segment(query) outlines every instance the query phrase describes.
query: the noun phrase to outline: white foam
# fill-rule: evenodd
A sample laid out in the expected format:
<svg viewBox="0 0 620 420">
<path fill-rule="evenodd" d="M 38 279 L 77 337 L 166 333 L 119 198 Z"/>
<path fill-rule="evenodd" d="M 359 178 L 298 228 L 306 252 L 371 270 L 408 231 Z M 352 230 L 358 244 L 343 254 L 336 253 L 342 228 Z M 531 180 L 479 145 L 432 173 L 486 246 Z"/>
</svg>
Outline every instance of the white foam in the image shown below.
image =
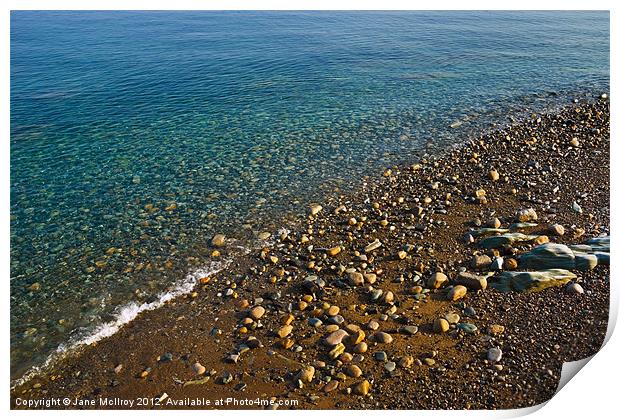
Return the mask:
<svg viewBox="0 0 620 420">
<path fill-rule="evenodd" d="M 154 301 L 147 303 L 130 302 L 117 309 L 113 320 L 99 325 L 84 335 L 71 339 L 66 343 L 61 344 L 46 360 L 43 364 L 31 368 L 21 377 L 10 384 L 12 389 L 28 381 L 38 374 L 52 366 L 64 357 L 68 352 L 77 350 L 84 346 L 90 345 L 115 334 L 124 325 L 132 321 L 142 312 L 154 310 L 162 306 L 176 297 L 189 293 L 193 290 L 200 278 L 211 276 L 227 267 L 231 260 L 219 262 L 212 262 L 207 266 L 194 271 L 178 282 L 169 290 L 161 293 Z"/>
</svg>

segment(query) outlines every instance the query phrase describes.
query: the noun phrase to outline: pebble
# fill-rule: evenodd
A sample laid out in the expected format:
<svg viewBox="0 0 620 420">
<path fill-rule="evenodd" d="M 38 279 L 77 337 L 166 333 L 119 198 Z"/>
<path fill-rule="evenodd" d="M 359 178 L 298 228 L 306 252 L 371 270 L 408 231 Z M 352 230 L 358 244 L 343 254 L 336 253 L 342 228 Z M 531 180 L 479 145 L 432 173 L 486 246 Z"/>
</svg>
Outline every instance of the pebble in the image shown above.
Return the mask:
<svg viewBox="0 0 620 420">
<path fill-rule="evenodd" d="M 473 269 L 478 269 L 488 267 L 492 262 L 491 258 L 487 255 L 482 254 L 484 255 L 474 255 L 471 260 L 470 265 Z"/>
<path fill-rule="evenodd" d="M 365 396 L 369 393 L 371 385 L 370 384 L 367 380 L 365 380 L 355 385 L 352 390 L 355 395 L 364 396 Z"/>
<path fill-rule="evenodd" d="M 495 181 L 499 180 L 500 176 L 498 172 L 494 169 L 490 171 L 489 172 L 489 179 L 493 180 L 491 181 Z"/>
<path fill-rule="evenodd" d="M 354 353 L 360 354 L 366 352 L 368 348 L 368 345 L 364 342 L 362 342 L 358 344 L 353 348 Z"/>
<path fill-rule="evenodd" d="M 460 323 L 458 324 L 457 325 L 457 329 L 469 334 L 474 334 L 477 330 L 477 326 L 473 324 L 469 323 Z"/>
<path fill-rule="evenodd" d="M 502 358 L 502 351 L 499 347 L 494 347 L 487 350 L 487 360 L 491 361 L 492 362 L 499 362 Z"/>
<path fill-rule="evenodd" d="M 346 374 L 351 377 L 356 378 L 360 377 L 363 373 L 361 369 L 356 365 L 349 365 L 346 370 Z"/>
<path fill-rule="evenodd" d="M 279 329 L 277 333 L 278 337 L 283 338 L 287 337 L 292 331 L 293 327 L 290 325 L 286 325 Z"/>
<path fill-rule="evenodd" d="M 323 323 L 320 319 L 316 318 L 309 318 L 308 320 L 308 324 L 316 328 L 320 327 Z"/>
<path fill-rule="evenodd" d="M 414 335 L 419 331 L 419 327 L 414 325 L 410 325 L 408 326 L 404 326 L 399 328 L 399 333 L 407 334 L 410 335 Z"/>
<path fill-rule="evenodd" d="M 315 372 L 315 368 L 312 366 L 306 366 L 301 370 L 299 374 L 299 378 L 302 382 L 306 383 L 310 383 L 313 380 Z"/>
<path fill-rule="evenodd" d="M 383 351 L 378 351 L 380 352 L 375 352 L 373 356 L 377 361 L 386 361 L 387 359 L 387 353 Z"/>
<path fill-rule="evenodd" d="M 451 324 L 456 324 L 460 321 L 460 317 L 458 314 L 454 313 L 449 313 L 442 317 L 446 320 Z"/>
<path fill-rule="evenodd" d="M 206 372 L 206 368 L 198 362 L 197 362 L 192 365 L 193 372 L 194 371 L 197 375 L 201 375 L 205 373 Z"/>
<path fill-rule="evenodd" d="M 211 245 L 215 247 L 223 247 L 225 244 L 226 236 L 222 234 L 217 234 L 212 238 L 211 243 Z"/>
<path fill-rule="evenodd" d="M 411 356 L 402 356 L 404 357 L 400 357 L 398 361 L 398 366 L 402 368 L 408 368 L 412 366 L 414 362 L 414 358 Z"/>
<path fill-rule="evenodd" d="M 333 360 L 334 360 L 338 357 L 343 353 L 344 353 L 345 348 L 344 344 L 340 343 L 339 342 L 329 353 L 329 357 Z"/>
<path fill-rule="evenodd" d="M 428 280 L 427 283 L 427 287 L 434 289 L 438 289 L 442 287 L 442 285 L 446 283 L 448 281 L 448 277 L 443 273 L 439 272 L 435 272 Z"/>
<path fill-rule="evenodd" d="M 434 321 L 433 326 L 433 331 L 437 333 L 443 333 L 448 331 L 449 329 L 449 322 L 443 318 L 439 318 Z"/>
<path fill-rule="evenodd" d="M 359 286 L 363 285 L 364 281 L 364 277 L 361 273 L 357 272 L 350 272 L 349 274 L 348 272 L 349 284 L 352 286 Z"/>
<path fill-rule="evenodd" d="M 388 344 L 392 342 L 393 340 L 392 336 L 389 334 L 385 332 L 377 332 L 372 335 L 373 342 L 374 341 L 378 343 Z"/>
<path fill-rule="evenodd" d="M 396 368 L 396 363 L 392 361 L 390 361 L 384 364 L 384 368 L 389 372 L 393 372 Z"/>
<path fill-rule="evenodd" d="M 326 343 L 331 346 L 334 346 L 341 343 L 345 338 L 349 336 L 349 334 L 345 331 L 341 329 L 338 329 L 338 330 L 331 333 L 325 340 Z"/>
<path fill-rule="evenodd" d="M 518 267 L 518 263 L 516 259 L 512 258 L 507 258 L 504 262 L 504 268 L 507 270 L 514 270 Z"/>
<path fill-rule="evenodd" d="M 505 327 L 501 325 L 497 324 L 493 324 L 489 326 L 488 329 L 489 334 L 495 335 L 499 335 L 503 333 L 505 331 Z"/>
<path fill-rule="evenodd" d="M 265 313 L 265 308 L 261 306 L 255 306 L 250 312 L 250 316 L 255 320 L 259 320 Z"/>
<path fill-rule="evenodd" d="M 310 206 L 310 214 L 313 215 L 313 216 L 318 214 L 323 208 L 321 205 L 317 204 L 314 204 Z"/>
<path fill-rule="evenodd" d="M 516 217 L 519 222 L 528 222 L 539 219 L 538 218 L 538 216 L 536 212 L 533 208 L 530 208 L 526 209 L 522 209 L 518 211 Z"/>
<path fill-rule="evenodd" d="M 571 283 L 566 286 L 566 290 L 568 293 L 575 294 L 583 294 L 584 292 L 584 290 L 580 284 L 576 283 Z"/>
<path fill-rule="evenodd" d="M 466 295 L 467 291 L 467 288 L 461 285 L 456 285 L 449 291 L 447 296 L 449 300 L 454 301 L 458 300 L 462 298 Z"/>
<path fill-rule="evenodd" d="M 382 246 L 382 243 L 377 239 L 375 239 L 375 240 L 366 246 L 364 250 L 367 254 L 368 253 L 377 249 Z"/>
<path fill-rule="evenodd" d="M 333 256 L 331 257 L 338 255 L 341 251 L 342 253 L 342 249 L 340 246 L 337 246 L 327 249 L 326 253 L 330 256 Z"/>
<path fill-rule="evenodd" d="M 339 381 L 335 380 L 331 380 L 324 386 L 323 390 L 325 393 L 329 393 L 336 390 L 337 389 L 339 385 Z"/>
<path fill-rule="evenodd" d="M 549 226 L 549 230 L 550 234 L 558 236 L 563 236 L 565 233 L 565 229 L 562 225 L 558 224 L 553 224 Z"/>
</svg>

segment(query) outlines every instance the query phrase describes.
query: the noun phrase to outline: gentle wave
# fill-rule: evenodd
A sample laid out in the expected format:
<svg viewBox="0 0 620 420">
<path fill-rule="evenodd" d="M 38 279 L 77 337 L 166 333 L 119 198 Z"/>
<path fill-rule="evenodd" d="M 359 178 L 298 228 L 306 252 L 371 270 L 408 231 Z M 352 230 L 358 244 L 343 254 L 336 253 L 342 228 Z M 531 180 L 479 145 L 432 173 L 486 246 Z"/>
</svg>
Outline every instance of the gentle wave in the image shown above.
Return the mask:
<svg viewBox="0 0 620 420">
<path fill-rule="evenodd" d="M 57 348 L 46 360 L 43 364 L 31 368 L 21 377 L 11 382 L 11 390 L 50 368 L 69 354 L 117 333 L 122 327 L 135 319 L 140 313 L 153 310 L 161 307 L 166 303 L 177 297 L 191 292 L 201 278 L 210 276 L 228 267 L 232 260 L 212 261 L 206 266 L 194 271 L 176 283 L 172 289 L 161 293 L 155 301 L 148 303 L 141 303 L 133 301 L 117 309 L 114 320 L 97 326 L 87 334 L 78 338 L 71 339 L 66 343 L 60 344 Z"/>
</svg>

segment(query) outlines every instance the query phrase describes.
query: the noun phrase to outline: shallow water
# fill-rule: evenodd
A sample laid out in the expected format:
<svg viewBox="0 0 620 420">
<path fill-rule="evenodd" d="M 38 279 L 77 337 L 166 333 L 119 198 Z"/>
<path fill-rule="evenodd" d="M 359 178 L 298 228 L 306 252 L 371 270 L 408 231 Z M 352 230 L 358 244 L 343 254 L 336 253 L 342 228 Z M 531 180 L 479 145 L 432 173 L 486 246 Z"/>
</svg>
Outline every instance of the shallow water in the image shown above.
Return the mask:
<svg viewBox="0 0 620 420">
<path fill-rule="evenodd" d="M 223 231 L 238 239 L 248 239 L 264 227 L 304 211 L 305 205 L 338 187 L 351 191 L 362 176 L 389 164 L 412 161 L 422 153 L 438 151 L 493 123 L 507 123 L 508 116 L 528 109 L 541 110 L 568 102 L 574 95 L 609 91 L 609 14 L 602 12 L 53 12 L 12 12 L 11 17 L 11 373 L 15 378 L 67 340 L 77 341 L 118 320 L 118 308 L 152 303 L 179 284 L 191 270 L 211 264 L 207 243 L 214 233 Z M 39 282 L 38 292 L 26 289 Z"/>
</svg>

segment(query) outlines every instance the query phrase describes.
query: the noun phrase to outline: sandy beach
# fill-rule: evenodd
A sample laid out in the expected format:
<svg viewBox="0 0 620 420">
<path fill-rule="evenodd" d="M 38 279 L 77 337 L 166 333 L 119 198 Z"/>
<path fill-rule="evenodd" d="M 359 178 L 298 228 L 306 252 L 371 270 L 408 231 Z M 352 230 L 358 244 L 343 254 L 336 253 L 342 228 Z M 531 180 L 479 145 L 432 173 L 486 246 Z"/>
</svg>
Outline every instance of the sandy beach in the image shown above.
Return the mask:
<svg viewBox="0 0 620 420">
<path fill-rule="evenodd" d="M 232 260 L 224 270 L 199 280 L 194 290 L 154 310 L 144 312 L 112 336 L 84 347 L 11 389 L 11 408 L 128 409 L 222 408 L 227 409 L 498 409 L 529 407 L 551 399 L 559 381 L 562 363 L 591 356 L 600 348 L 606 333 L 609 305 L 609 101 L 606 95 L 596 100 L 576 102 L 556 113 L 531 115 L 507 127 L 493 129 L 443 154 L 369 175 L 359 190 L 336 192 L 307 209 L 307 218 L 260 235 L 264 247 L 239 256 L 231 235 L 212 237 L 210 252 L 214 261 Z"/>
</svg>

